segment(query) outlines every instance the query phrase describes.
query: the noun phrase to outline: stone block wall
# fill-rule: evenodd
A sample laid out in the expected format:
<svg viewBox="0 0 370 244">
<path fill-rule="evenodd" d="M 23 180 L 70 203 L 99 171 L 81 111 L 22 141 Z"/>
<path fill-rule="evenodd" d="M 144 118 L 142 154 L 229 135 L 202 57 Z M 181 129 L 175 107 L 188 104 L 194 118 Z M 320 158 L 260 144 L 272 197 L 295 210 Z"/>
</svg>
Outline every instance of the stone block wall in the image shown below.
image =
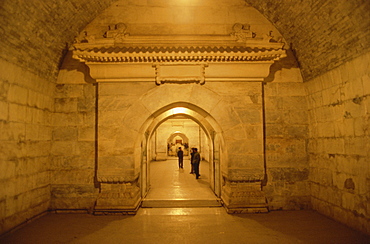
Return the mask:
<svg viewBox="0 0 370 244">
<path fill-rule="evenodd" d="M 57 84 L 54 92 L 55 98 L 55 112 L 52 118 L 52 146 L 50 151 L 51 155 L 50 171 L 51 179 L 51 200 L 50 209 L 55 210 L 61 209 L 84 210 L 88 210 L 92 208 L 95 202 L 97 195 L 95 168 L 96 145 L 95 144 L 96 137 L 95 128 L 95 115 L 96 85 L 86 84 Z"/>
<path fill-rule="evenodd" d="M 0 59 L 0 183 L 2 187 L 0 191 L 0 234 L 18 225 L 47 210 L 50 204 L 50 153 L 52 137 L 52 130 L 51 123 L 54 106 L 53 90 L 61 61 L 64 57 L 65 51 L 83 26 L 94 18 L 99 12 L 110 4 L 113 0 L 95 2 L 82 0 L 63 2 L 57 0 L 47 1 L 38 0 L 30 1 L 19 1 L 3 0 L 0 5 Z M 88 14 L 75 14 L 83 10 Z"/>
<path fill-rule="evenodd" d="M 320 76 L 306 84 L 308 94 L 309 116 L 310 124 L 309 131 L 309 159 L 310 167 L 311 199 L 313 208 L 326 215 L 352 227 L 370 233 L 370 163 L 370 76 L 370 52 Z"/>
<path fill-rule="evenodd" d="M 4 60 L 0 58 L 0 183 L 1 187 L 0 192 L 0 233 L 5 232 L 17 225 L 21 224 L 29 219 L 44 212 L 48 209 L 50 202 L 49 167 L 52 130 L 50 123 L 52 113 L 54 105 L 53 98 L 53 91 L 55 84 Z"/>
<path fill-rule="evenodd" d="M 310 201 L 308 179 L 309 173 L 307 153 L 308 121 L 307 105 L 304 86 L 299 69 L 295 67 L 289 68 L 282 68 L 275 73 L 273 82 L 265 84 L 265 130 L 266 146 L 265 148 L 266 156 L 267 185 L 264 187 L 269 205 L 270 210 L 289 210 L 308 209 L 310 206 Z"/>
</svg>

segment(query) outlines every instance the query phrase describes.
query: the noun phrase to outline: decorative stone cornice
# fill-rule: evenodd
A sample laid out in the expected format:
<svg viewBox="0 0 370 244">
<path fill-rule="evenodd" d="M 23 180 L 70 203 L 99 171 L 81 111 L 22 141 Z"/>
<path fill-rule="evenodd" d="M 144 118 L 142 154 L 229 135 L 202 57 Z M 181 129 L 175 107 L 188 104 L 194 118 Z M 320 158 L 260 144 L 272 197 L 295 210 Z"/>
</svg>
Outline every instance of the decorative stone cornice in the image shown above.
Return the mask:
<svg viewBox="0 0 370 244">
<path fill-rule="evenodd" d="M 261 81 L 268 76 L 270 65 L 274 62 L 286 57 L 286 52 L 283 48 L 284 42 L 274 40 L 271 34 L 260 36 L 251 31 L 249 25 L 235 24 L 231 35 L 167 36 L 131 36 L 126 32 L 127 28 L 122 22 L 115 25 L 111 25 L 102 37 L 90 36 L 86 33 L 76 41 L 72 49 L 74 58 L 88 65 L 91 71 L 90 75 L 99 82 L 104 81 L 155 81 L 157 85 L 167 82 L 186 83 L 194 82 L 202 84 L 206 81 Z M 174 76 L 176 72 L 180 74 Z"/>
<path fill-rule="evenodd" d="M 205 47 L 201 46 L 179 47 L 146 47 L 140 46 L 138 47 L 116 47 L 89 48 L 83 49 L 80 47 L 73 51 L 73 57 L 85 63 L 131 63 L 135 64 L 140 63 L 172 63 L 176 62 L 189 63 L 231 63 L 236 62 L 240 63 L 244 62 L 267 61 L 275 61 L 286 56 L 285 50 L 278 48 L 255 48 L 235 46 L 235 47 L 224 46 L 218 47 L 213 46 Z"/>
</svg>

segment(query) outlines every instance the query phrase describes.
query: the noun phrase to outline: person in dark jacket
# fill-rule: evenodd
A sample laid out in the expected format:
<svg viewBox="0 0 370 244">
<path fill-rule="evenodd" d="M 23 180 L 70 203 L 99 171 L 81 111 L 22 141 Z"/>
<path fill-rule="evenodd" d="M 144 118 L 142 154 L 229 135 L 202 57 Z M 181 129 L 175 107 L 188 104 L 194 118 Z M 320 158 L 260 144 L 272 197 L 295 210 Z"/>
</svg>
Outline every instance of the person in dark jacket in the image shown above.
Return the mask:
<svg viewBox="0 0 370 244">
<path fill-rule="evenodd" d="M 200 175 L 199 172 L 200 157 L 200 153 L 199 155 L 197 148 L 194 148 L 193 151 L 194 151 L 193 162 L 192 160 L 194 171 L 194 172 L 196 175 L 196 179 L 198 179 Z"/>
<path fill-rule="evenodd" d="M 191 158 L 190 160 L 191 168 L 190 174 L 193 174 L 194 172 L 193 161 L 194 155 L 195 151 L 194 153 L 194 148 L 191 148 L 191 154 L 190 152 Z"/>
<path fill-rule="evenodd" d="M 183 152 L 181 147 L 179 147 L 179 149 L 177 153 L 178 159 L 179 168 L 183 168 Z"/>
</svg>

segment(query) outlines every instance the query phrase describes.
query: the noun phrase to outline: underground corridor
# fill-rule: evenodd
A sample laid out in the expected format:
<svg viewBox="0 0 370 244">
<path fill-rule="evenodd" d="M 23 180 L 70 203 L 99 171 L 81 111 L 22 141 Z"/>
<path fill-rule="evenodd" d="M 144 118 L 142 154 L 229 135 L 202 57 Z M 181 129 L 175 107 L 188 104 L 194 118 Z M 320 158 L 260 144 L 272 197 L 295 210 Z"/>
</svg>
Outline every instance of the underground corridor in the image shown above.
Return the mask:
<svg viewBox="0 0 370 244">
<path fill-rule="evenodd" d="M 11 243 L 365 243 L 369 243 L 370 225 L 370 17 L 370 1 L 317 0 L 305 1 L 277 0 L 74 0 L 22 1 L 2 0 L 0 6 L 0 96 L 0 243 Z M 190 148 L 198 148 L 201 158 L 199 180 L 190 172 Z M 176 154 L 180 147 L 184 153 L 184 169 L 178 169 Z"/>
</svg>

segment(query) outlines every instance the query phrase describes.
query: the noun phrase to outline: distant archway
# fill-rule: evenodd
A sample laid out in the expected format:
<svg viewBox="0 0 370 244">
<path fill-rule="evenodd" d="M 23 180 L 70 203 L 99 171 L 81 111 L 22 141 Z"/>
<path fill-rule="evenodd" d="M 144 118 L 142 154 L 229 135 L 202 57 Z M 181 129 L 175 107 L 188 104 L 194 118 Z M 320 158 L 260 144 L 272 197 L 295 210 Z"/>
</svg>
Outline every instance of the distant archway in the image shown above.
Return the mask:
<svg viewBox="0 0 370 244">
<path fill-rule="evenodd" d="M 181 142 L 178 143 L 180 143 L 182 148 L 184 151 L 184 156 L 188 156 L 189 152 L 188 151 L 189 139 L 184 133 L 180 132 L 173 132 L 169 137 L 167 140 L 168 149 L 167 154 L 169 156 L 175 156 L 174 153 L 174 148 L 178 142 L 178 141 L 174 139 L 179 138 L 181 138 Z"/>
</svg>

